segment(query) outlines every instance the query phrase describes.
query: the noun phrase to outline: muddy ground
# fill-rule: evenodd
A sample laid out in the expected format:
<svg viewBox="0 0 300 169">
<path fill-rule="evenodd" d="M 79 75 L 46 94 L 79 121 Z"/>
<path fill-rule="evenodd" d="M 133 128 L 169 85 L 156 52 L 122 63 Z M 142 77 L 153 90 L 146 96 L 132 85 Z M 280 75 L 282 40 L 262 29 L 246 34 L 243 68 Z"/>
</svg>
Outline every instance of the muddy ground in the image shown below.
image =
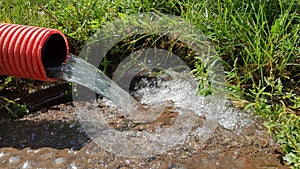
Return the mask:
<svg viewBox="0 0 300 169">
<path fill-rule="evenodd" d="M 72 169 L 81 168 L 168 168 L 176 169 L 183 168 L 195 168 L 199 169 L 203 168 L 242 169 L 249 169 L 253 168 L 262 169 L 289 168 L 283 165 L 281 160 L 282 152 L 279 146 L 275 144 L 261 124 L 263 122 L 258 120 L 256 125 L 246 128 L 239 134 L 219 126 L 205 143 L 198 142 L 197 137 L 191 136 L 183 145 L 179 145 L 172 148 L 165 153 L 148 158 L 131 158 L 118 156 L 104 150 L 89 139 L 76 118 L 76 113 L 73 106 L 79 103 L 67 103 L 63 104 L 55 105 L 47 109 L 37 111 L 17 119 L 1 116 L 0 121 L 0 168 L 68 168 Z M 170 113 L 161 118 L 159 123 L 168 124 L 164 120 L 170 119 L 167 116 L 175 116 Z M 102 111 L 111 111 L 111 107 L 101 106 Z M 100 99 L 99 104 L 102 104 Z"/>
</svg>

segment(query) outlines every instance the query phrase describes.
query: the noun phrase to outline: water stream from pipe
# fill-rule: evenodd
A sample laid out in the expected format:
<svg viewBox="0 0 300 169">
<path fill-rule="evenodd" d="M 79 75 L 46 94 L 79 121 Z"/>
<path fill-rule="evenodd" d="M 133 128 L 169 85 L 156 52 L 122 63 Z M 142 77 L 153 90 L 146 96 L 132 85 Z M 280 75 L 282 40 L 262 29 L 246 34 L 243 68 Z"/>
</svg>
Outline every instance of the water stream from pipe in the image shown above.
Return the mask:
<svg viewBox="0 0 300 169">
<path fill-rule="evenodd" d="M 86 61 L 75 56 L 71 55 L 69 61 L 65 64 L 60 67 L 52 68 L 47 68 L 47 73 L 54 77 L 71 82 L 74 82 L 88 88 L 96 93 L 106 97 L 107 99 L 111 100 L 114 104 L 119 106 L 123 111 L 125 117 L 136 122 L 144 123 L 153 121 L 159 117 L 165 108 L 165 103 L 159 103 L 151 105 L 142 105 L 133 98 L 129 93 L 125 91 L 120 87 L 112 80 L 108 77 L 100 70 Z"/>
</svg>

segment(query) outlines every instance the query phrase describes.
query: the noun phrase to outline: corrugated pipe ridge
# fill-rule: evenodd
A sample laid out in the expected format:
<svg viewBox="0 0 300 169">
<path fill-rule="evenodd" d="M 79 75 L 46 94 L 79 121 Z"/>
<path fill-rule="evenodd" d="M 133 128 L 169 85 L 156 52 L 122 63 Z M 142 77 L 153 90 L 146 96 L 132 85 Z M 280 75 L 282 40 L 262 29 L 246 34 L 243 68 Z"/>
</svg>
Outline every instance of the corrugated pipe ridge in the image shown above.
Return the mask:
<svg viewBox="0 0 300 169">
<path fill-rule="evenodd" d="M 4 75 L 13 76 L 38 80 L 47 81 L 53 81 L 57 79 L 47 77 L 45 69 L 51 67 L 58 67 L 62 65 L 68 58 L 68 49 L 69 49 L 67 40 L 64 34 L 58 30 L 54 29 L 36 27 L 32 26 L 28 26 L 12 24 L 0 23 L 0 74 Z"/>
</svg>

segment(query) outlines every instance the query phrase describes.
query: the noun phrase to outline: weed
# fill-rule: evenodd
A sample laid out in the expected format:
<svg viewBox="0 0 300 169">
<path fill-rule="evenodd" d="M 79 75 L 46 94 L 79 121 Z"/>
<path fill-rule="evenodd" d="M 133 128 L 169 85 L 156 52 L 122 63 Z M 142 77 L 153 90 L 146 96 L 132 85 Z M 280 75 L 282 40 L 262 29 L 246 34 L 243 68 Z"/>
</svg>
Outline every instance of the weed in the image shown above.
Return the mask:
<svg viewBox="0 0 300 169">
<path fill-rule="evenodd" d="M 29 112 L 28 111 L 26 108 L 26 105 L 19 104 L 12 100 L 5 98 L 7 97 L 1 96 L 0 97 L 0 104 L 1 102 L 0 110 L 4 108 L 9 113 L 12 117 L 17 118 Z"/>
</svg>

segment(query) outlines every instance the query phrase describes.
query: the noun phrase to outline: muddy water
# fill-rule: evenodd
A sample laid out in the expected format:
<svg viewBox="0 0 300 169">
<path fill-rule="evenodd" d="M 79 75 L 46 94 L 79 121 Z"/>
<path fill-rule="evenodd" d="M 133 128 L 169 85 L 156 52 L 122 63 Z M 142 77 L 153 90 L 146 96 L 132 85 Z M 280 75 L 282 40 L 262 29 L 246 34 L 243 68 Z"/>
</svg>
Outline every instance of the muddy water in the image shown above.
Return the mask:
<svg viewBox="0 0 300 169">
<path fill-rule="evenodd" d="M 198 89 L 194 81 L 190 82 L 186 76 L 182 77 L 176 75 L 172 77 L 162 78 L 159 84 L 156 79 L 154 87 L 147 78 L 138 82 L 133 86 L 144 86 L 135 90 L 134 94 L 142 103 L 147 104 L 159 101 L 168 103 L 162 115 L 154 121 L 143 123 L 128 119 L 116 105 L 106 99 L 91 100 L 57 105 L 47 109 L 38 111 L 19 119 L 11 119 L 0 116 L 0 168 L 68 168 L 72 169 L 81 168 L 168 168 L 181 168 L 221 168 L 238 169 L 265 168 L 269 169 L 280 168 L 288 168 L 281 163 L 281 149 L 270 137 L 263 126 L 261 120 L 231 107 L 230 102 L 218 103 L 216 98 L 206 100 L 193 94 Z M 91 129 L 98 132 L 97 126 L 103 126 L 102 120 L 108 125 L 104 131 L 110 129 L 116 130 L 115 134 L 107 135 L 101 131 L 97 139 L 93 140 L 89 136 L 96 136 L 87 131 Z M 128 139 L 124 134 L 133 134 L 135 138 L 140 138 L 135 134 L 146 133 L 136 144 L 127 145 Z M 168 142 L 146 142 L 156 137 L 155 131 L 162 131 L 164 128 L 166 132 L 160 135 Z M 181 122 L 174 130 L 168 130 L 175 126 L 177 122 Z M 182 121 L 178 121 L 182 116 L 187 118 L 182 118 Z M 96 119 L 101 116 L 105 119 Z M 146 86 L 141 85 L 144 81 Z M 88 128 L 89 124 L 93 127 Z M 170 134 L 167 132 L 176 132 Z"/>
<path fill-rule="evenodd" d="M 191 136 L 184 144 L 175 146 L 162 154 L 147 158 L 129 158 L 117 156 L 102 149 L 88 138 L 76 119 L 76 114 L 74 109 L 74 105 L 87 109 L 90 104 L 80 103 L 75 103 L 71 104 L 63 104 L 50 108 L 49 110 L 41 111 L 28 115 L 23 118 L 15 120 L 4 118 L 0 119 L 0 168 L 85 168 L 189 168 L 273 168 L 287 168 L 280 163 L 281 149 L 274 143 L 261 125 L 261 121 L 257 120 L 255 125 L 244 128 L 242 132 L 238 133 L 232 131 L 221 126 L 218 126 L 211 137 L 204 143 L 200 142 L 200 138 Z M 106 106 L 100 99 L 97 103 L 99 108 L 108 113 L 116 111 L 114 107 Z M 171 113 L 165 113 L 164 118 L 158 119 L 157 124 L 168 124 L 174 115 Z M 111 121 L 110 124 L 120 129 L 128 127 L 122 118 L 119 120 Z M 142 126 L 151 128 L 156 125 L 154 122 L 152 125 Z M 138 124 L 133 127 L 140 128 Z"/>
</svg>

